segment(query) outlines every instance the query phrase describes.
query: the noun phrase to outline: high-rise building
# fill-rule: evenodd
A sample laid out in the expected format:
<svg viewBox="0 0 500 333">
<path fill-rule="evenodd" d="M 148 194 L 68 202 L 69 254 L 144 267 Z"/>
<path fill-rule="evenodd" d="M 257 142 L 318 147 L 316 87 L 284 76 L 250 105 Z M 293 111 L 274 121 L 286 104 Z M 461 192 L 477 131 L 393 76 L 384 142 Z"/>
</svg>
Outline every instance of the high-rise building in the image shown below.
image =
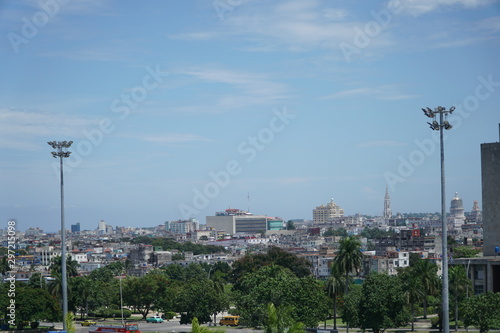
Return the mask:
<svg viewBox="0 0 500 333">
<path fill-rule="evenodd" d="M 482 214 L 483 224 L 483 250 L 484 256 L 491 256 L 498 255 L 500 251 L 500 163 L 500 142 L 494 143 L 485 143 L 481 144 L 481 163 L 482 185 L 482 200 L 483 210 Z"/>
<path fill-rule="evenodd" d="M 330 202 L 325 205 L 317 206 L 313 211 L 313 224 L 319 224 L 326 223 L 330 222 L 336 218 L 343 217 L 344 215 L 344 209 L 335 204 L 332 197 Z"/>
<path fill-rule="evenodd" d="M 75 223 L 77 224 L 71 225 L 71 232 L 80 232 L 80 223 Z"/>
<path fill-rule="evenodd" d="M 105 234 L 106 232 L 106 222 L 103 220 L 101 220 L 98 222 L 98 226 L 97 230 L 99 234 Z"/>
<path fill-rule="evenodd" d="M 169 221 L 165 223 L 165 230 L 178 234 L 184 234 L 198 230 L 199 230 L 199 223 L 196 219 L 192 218 L 193 219 L 187 220 Z"/>
<path fill-rule="evenodd" d="M 473 206 L 472 210 L 469 215 L 469 219 L 473 222 L 474 222 L 478 223 L 482 221 L 482 214 L 480 209 L 479 204 L 477 200 L 475 200 L 473 204 Z"/>
<path fill-rule="evenodd" d="M 392 216 L 392 212 L 391 208 L 390 199 L 388 191 L 388 187 L 386 185 L 386 190 L 384 200 L 384 207 L 383 218 L 386 220 L 390 219 Z"/>
<path fill-rule="evenodd" d="M 500 195 L 500 142 L 494 143 L 485 143 L 481 144 L 481 165 L 482 187 L 482 199 L 483 209 L 482 216 L 483 238 L 483 256 L 470 258 L 456 259 L 450 264 L 457 265 L 461 265 L 467 267 L 468 276 L 471 279 L 475 294 L 487 292 L 500 292 Z"/>
</svg>

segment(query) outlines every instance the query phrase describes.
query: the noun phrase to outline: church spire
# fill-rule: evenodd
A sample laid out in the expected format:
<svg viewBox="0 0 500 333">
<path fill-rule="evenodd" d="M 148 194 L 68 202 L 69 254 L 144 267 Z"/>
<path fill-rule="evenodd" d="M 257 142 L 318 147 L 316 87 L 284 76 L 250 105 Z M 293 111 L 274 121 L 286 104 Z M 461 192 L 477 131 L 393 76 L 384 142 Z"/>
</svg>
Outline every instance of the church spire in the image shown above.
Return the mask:
<svg viewBox="0 0 500 333">
<path fill-rule="evenodd" d="M 386 190 L 384 200 L 384 210 L 383 215 L 384 219 L 388 219 L 392 217 L 392 213 L 391 209 L 390 200 L 388 189 L 388 187 L 386 184 Z"/>
</svg>

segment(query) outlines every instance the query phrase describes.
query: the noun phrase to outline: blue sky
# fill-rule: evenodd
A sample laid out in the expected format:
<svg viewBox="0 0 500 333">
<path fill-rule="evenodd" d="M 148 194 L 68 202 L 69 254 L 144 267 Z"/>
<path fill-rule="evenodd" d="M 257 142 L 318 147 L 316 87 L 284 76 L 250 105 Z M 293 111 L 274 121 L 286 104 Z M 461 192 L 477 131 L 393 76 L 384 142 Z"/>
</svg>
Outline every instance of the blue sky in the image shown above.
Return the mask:
<svg viewBox="0 0 500 333">
<path fill-rule="evenodd" d="M 25 0 L 0 2 L 1 59 L 0 102 L 0 221 L 16 218 L 19 229 L 38 226 L 47 231 L 58 231 L 60 220 L 58 163 L 46 141 L 73 140 L 72 156 L 64 161 L 66 225 L 80 222 L 83 229 L 95 229 L 101 219 L 114 226 L 155 226 L 165 221 L 195 217 L 203 224 L 206 216 L 230 207 L 283 218 L 312 218 L 312 209 L 333 199 L 349 214 L 381 215 L 386 184 L 394 212 L 434 212 L 440 210 L 440 179 L 438 133 L 431 131 L 420 107 L 457 106 L 449 120 L 455 127 L 445 133 L 447 204 L 458 191 L 468 212 L 476 199 L 481 204 L 480 143 L 499 141 L 500 105 L 500 2 L 487 0 L 291 1 L 236 0 L 184 1 Z"/>
</svg>

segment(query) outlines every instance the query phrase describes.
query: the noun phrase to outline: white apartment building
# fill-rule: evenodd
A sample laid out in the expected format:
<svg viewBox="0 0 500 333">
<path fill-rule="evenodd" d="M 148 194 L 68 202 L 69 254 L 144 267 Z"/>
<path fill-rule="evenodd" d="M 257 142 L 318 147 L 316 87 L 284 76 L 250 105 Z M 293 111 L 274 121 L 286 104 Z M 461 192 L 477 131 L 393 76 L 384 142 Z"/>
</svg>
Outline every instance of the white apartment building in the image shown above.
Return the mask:
<svg viewBox="0 0 500 333">
<path fill-rule="evenodd" d="M 219 230 L 223 230 L 232 235 L 236 233 L 248 234 L 266 233 L 268 226 L 267 222 L 269 217 L 262 215 L 256 215 L 237 209 L 227 209 L 223 212 L 217 212 L 215 216 L 206 216 L 206 227 L 210 227 Z"/>
</svg>

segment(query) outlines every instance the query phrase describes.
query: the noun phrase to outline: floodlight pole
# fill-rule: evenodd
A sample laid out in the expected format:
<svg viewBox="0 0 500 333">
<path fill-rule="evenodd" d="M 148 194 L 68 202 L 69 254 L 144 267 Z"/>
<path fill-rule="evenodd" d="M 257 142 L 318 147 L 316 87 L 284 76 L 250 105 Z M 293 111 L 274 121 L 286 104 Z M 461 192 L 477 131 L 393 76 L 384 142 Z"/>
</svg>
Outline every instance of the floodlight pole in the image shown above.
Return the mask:
<svg viewBox="0 0 500 333">
<path fill-rule="evenodd" d="M 60 183 L 61 205 L 61 277 L 62 281 L 63 313 L 63 330 L 67 332 L 67 327 L 66 320 L 68 313 L 68 304 L 67 281 L 66 253 L 65 225 L 64 214 L 64 193 L 63 170 L 63 158 L 68 158 L 71 153 L 67 150 L 73 142 L 71 141 L 62 141 L 56 142 L 57 141 L 52 141 L 47 143 L 53 148 L 57 150 L 51 154 L 55 158 L 59 157 L 60 161 Z"/>
<path fill-rule="evenodd" d="M 446 206 L 445 197 L 445 179 L 444 156 L 444 148 L 443 131 L 444 129 L 448 130 L 452 128 L 448 121 L 443 118 L 452 113 L 456 107 L 452 107 L 448 110 L 440 106 L 432 110 L 430 108 L 422 109 L 427 117 L 435 119 L 437 114 L 439 114 L 439 123 L 435 120 L 431 123 L 429 123 L 431 130 L 440 130 L 440 147 L 441 181 L 441 215 L 442 237 L 442 328 L 444 333 L 449 333 L 449 309 L 448 264 L 447 230 Z"/>
</svg>

